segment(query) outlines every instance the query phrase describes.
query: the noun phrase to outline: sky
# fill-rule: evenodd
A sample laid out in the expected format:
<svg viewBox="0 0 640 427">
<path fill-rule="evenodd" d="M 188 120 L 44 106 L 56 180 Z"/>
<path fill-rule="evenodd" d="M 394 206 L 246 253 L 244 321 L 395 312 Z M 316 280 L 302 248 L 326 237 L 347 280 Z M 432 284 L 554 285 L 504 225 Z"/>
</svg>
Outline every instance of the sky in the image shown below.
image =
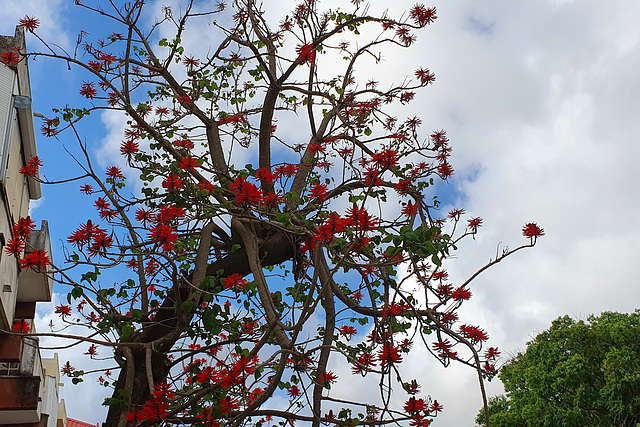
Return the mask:
<svg viewBox="0 0 640 427">
<path fill-rule="evenodd" d="M 461 319 L 483 326 L 506 357 L 524 349 L 527 341 L 550 326 L 552 320 L 566 314 L 582 320 L 605 311 L 631 312 L 639 306 L 640 286 L 640 221 L 636 221 L 640 206 L 640 169 L 637 165 L 640 154 L 640 26 L 640 3 L 635 0 L 612 0 L 604 3 L 593 0 L 485 0 L 429 1 L 428 5 L 438 7 L 438 21 L 422 32 L 409 54 L 390 56 L 383 61 L 378 71 L 403 77 L 412 74 L 417 62 L 436 73 L 436 84 L 420 92 L 411 104 L 427 129 L 446 129 L 453 148 L 452 163 L 456 171 L 445 198 L 451 207 L 463 207 L 470 215 L 483 217 L 484 223 L 477 237 L 462 244 L 455 261 L 446 267 L 453 282 L 461 283 L 505 247 L 515 247 L 525 242 L 520 230 L 525 223 L 536 221 L 547 233 L 533 249 L 517 253 L 480 276 L 472 285 L 473 298 L 461 308 Z M 474 371 L 460 366 L 443 367 L 416 348 L 406 362 L 422 381 L 424 390 L 446 406 L 435 426 L 471 426 L 481 403 Z M 39 17 L 43 36 L 69 47 L 75 38 L 77 19 L 68 0 L 3 0 L 4 18 L 0 23 L 0 34 L 13 34 L 15 23 L 26 14 Z M 81 79 L 68 73 L 53 79 L 50 68 L 39 59 L 30 65 L 35 110 L 44 114 L 68 94 L 76 95 Z M 67 200 L 46 188 L 33 213 L 36 218 L 49 220 L 54 243 L 66 237 L 56 232 L 69 220 Z M 89 422 L 99 422 L 102 413 L 83 396 L 99 396 L 97 383 L 75 388 L 69 384 L 62 388 L 70 416 Z M 92 138 L 93 149 L 108 162 L 115 153 L 112 142 L 119 141 L 119 124 L 104 117 L 106 135 Z M 43 161 L 60 149 L 42 137 L 38 144 Z M 45 325 L 50 320 L 54 304 L 39 311 Z M 500 382 L 496 380 L 489 384 L 489 395 L 500 393 Z M 396 0 L 398 14 L 414 2 Z M 291 8 L 294 3 L 280 0 L 277 7 Z M 36 40 L 28 37 L 28 46 L 38 45 Z M 67 356 L 81 361 L 79 354 Z M 345 393 L 363 391 L 344 389 Z"/>
</svg>

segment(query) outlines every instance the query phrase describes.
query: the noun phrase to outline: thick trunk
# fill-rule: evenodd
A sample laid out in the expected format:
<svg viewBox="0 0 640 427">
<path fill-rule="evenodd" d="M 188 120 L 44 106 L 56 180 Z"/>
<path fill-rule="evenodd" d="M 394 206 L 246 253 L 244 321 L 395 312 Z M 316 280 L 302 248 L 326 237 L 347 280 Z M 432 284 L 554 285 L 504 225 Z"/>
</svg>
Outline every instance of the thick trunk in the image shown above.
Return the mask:
<svg viewBox="0 0 640 427">
<path fill-rule="evenodd" d="M 171 365 L 166 355 L 181 335 L 180 326 L 175 310 L 175 294 L 171 294 L 163 302 L 152 323 L 144 325 L 142 332 L 131 337 L 131 342 L 146 343 L 158 342 L 151 351 L 151 374 L 155 384 L 166 381 Z M 131 398 L 130 403 L 131 407 L 144 404 L 150 397 L 150 387 L 148 383 L 147 361 L 148 357 L 144 349 L 133 349 L 129 352 L 123 352 L 123 358 L 128 353 L 132 359 L 123 364 L 119 374 L 113 397 L 117 399 L 123 390 L 129 389 Z M 278 233 L 265 239 L 259 250 L 261 262 L 263 267 L 282 263 L 293 258 L 295 251 L 295 244 L 286 233 Z M 245 250 L 241 249 L 224 257 L 209 265 L 207 269 L 207 276 L 216 276 L 222 269 L 224 277 L 237 273 L 244 276 L 251 273 Z M 129 411 L 129 407 L 123 406 L 111 406 L 108 415 L 103 427 L 123 427 L 123 415 Z M 182 301 L 185 301 L 191 288 L 189 286 L 176 284 Z M 192 321 L 191 316 L 185 316 L 181 324 L 187 325 Z"/>
</svg>

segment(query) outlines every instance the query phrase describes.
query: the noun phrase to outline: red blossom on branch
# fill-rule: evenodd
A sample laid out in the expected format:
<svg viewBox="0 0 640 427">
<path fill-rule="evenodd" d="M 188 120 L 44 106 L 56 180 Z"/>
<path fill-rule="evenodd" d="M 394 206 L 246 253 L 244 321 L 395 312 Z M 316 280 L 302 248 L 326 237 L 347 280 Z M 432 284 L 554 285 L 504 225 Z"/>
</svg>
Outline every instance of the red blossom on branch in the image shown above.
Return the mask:
<svg viewBox="0 0 640 427">
<path fill-rule="evenodd" d="M 9 66 L 13 66 L 17 65 L 20 61 L 20 54 L 15 50 L 7 50 L 9 51 L 4 51 L 0 56 L 0 61 L 6 65 Z"/>
<path fill-rule="evenodd" d="M 311 64 L 315 64 L 316 55 L 316 51 L 312 44 L 306 44 L 304 45 L 299 45 L 296 49 L 296 53 L 298 54 L 297 63 L 303 63 L 308 62 Z"/>
<path fill-rule="evenodd" d="M 523 235 L 532 239 L 533 240 L 540 236 L 544 236 L 544 230 L 535 223 L 526 223 L 522 230 Z"/>
<path fill-rule="evenodd" d="M 36 29 L 37 29 L 40 23 L 39 19 L 25 15 L 24 17 L 19 20 L 19 26 L 23 28 L 28 31 L 32 32 Z"/>
</svg>

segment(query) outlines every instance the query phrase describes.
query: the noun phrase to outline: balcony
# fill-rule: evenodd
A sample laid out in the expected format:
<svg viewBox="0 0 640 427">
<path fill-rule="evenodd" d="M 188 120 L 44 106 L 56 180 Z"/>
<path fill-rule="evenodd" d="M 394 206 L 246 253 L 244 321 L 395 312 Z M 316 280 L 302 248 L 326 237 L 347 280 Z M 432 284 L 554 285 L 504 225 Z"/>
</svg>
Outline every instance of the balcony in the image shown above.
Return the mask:
<svg viewBox="0 0 640 427">
<path fill-rule="evenodd" d="M 2 348 L 0 366 L 0 425 L 7 424 L 22 424 L 41 423 L 41 386 L 44 382 L 44 374 L 37 339 L 32 337 L 20 337 L 4 335 L 0 337 L 0 348 Z"/>
<path fill-rule="evenodd" d="M 28 269 L 20 272 L 19 276 L 17 302 L 48 302 L 52 300 L 53 284 L 53 279 L 48 275 L 41 272 L 37 272 L 32 269 Z M 45 251 L 51 260 L 51 246 L 49 230 L 47 221 L 43 219 L 40 230 L 35 230 L 31 233 L 28 244 L 34 249 Z"/>
</svg>

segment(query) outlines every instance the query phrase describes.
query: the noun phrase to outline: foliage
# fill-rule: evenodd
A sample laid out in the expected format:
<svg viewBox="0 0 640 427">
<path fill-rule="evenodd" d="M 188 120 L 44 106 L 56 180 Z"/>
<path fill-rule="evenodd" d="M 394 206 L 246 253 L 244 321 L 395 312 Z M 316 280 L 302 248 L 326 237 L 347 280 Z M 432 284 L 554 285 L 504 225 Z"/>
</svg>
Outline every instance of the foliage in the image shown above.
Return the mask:
<svg viewBox="0 0 640 427">
<path fill-rule="evenodd" d="M 556 319 L 549 330 L 541 333 L 529 343 L 526 352 L 518 355 L 501 369 L 499 376 L 504 384 L 506 396 L 498 396 L 490 400 L 490 423 L 492 427 L 511 426 L 636 426 L 640 421 L 640 310 L 630 314 L 606 312 L 599 317 L 590 316 L 587 321 L 576 321 L 566 316 Z M 475 422 L 484 425 L 484 415 L 482 411 Z"/>
<path fill-rule="evenodd" d="M 65 265 L 55 268 L 55 280 L 71 287 L 67 303 L 56 307 L 64 323 L 87 326 L 88 357 L 113 353 L 117 381 L 105 374 L 100 383 L 113 389 L 106 426 L 131 424 L 262 425 L 267 422 L 348 425 L 406 422 L 416 426 L 428 425 L 443 406 L 420 393 L 420 384 L 400 364 L 417 342 L 446 365 L 455 360 L 476 369 L 480 378 L 495 374 L 496 347 L 482 348 L 489 335 L 477 325 L 459 324 L 457 310 L 471 296 L 470 283 L 478 274 L 518 250 L 533 246 L 543 230 L 532 222 L 522 229 L 528 243 L 502 253 L 465 282 L 453 286 L 444 267 L 462 239 L 477 234 L 482 218 L 465 219 L 461 208 L 441 218 L 433 185 L 455 173 L 449 161 L 451 149 L 445 130 L 422 133 L 420 117 L 395 118 L 395 114 L 414 99 L 415 91 L 435 82 L 435 74 L 421 67 L 401 83 L 362 81 L 355 67 L 367 68 L 381 60 L 382 49 L 409 49 L 417 31 L 436 20 L 436 9 L 417 4 L 401 19 L 367 15 L 368 8 L 355 0 L 348 10 L 321 11 L 314 0 L 303 1 L 274 27 L 260 6 L 249 0 L 206 10 L 210 2 L 186 1 L 181 8 L 162 7 L 158 19 L 150 19 L 145 0 L 100 6 L 76 1 L 76 5 L 110 22 L 114 32 L 93 42 L 83 31 L 73 55 L 51 44 L 29 56 L 61 60 L 88 76 L 78 91 L 85 100 L 81 107 L 61 107 L 42 123 L 43 135 L 63 141 L 77 140 L 83 174 L 59 182 L 77 182 L 96 208 L 95 216 L 83 218 L 67 240 Z M 104 174 L 94 168 L 88 148 L 80 136 L 82 124 L 104 110 L 127 117 L 121 146 L 122 164 L 109 167 Z M 331 370 L 340 363 L 352 365 L 353 375 L 379 376 L 380 400 L 372 403 L 353 396 L 331 397 L 342 380 Z M 204 49 L 185 43 L 192 26 L 209 31 L 212 45 Z M 406 394 L 404 407 L 391 405 L 393 389 Z M 81 383 L 83 374 L 67 364 L 62 372 Z M 37 36 L 38 19 L 26 17 L 24 27 Z M 19 257 L 26 243 L 17 235 L 12 254 Z M 50 261 L 37 258 L 23 265 L 35 269 Z M 41 165 L 37 159 L 25 173 L 33 175 Z M 288 404 L 273 403 L 274 395 Z M 14 54 L 5 63 L 15 66 Z"/>
</svg>

